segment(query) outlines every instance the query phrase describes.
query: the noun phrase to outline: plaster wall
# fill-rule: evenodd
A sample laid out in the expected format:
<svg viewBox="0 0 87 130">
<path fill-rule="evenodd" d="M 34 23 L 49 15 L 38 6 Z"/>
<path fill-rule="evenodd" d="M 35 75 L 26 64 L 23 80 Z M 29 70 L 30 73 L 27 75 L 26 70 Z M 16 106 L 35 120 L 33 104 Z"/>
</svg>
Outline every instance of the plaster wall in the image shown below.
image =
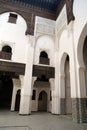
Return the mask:
<svg viewBox="0 0 87 130">
<path fill-rule="evenodd" d="M 60 15 L 57 20 L 56 23 L 56 26 L 61 27 L 58 29 L 59 31 L 58 35 L 59 34 L 60 34 L 56 43 L 58 47 L 58 52 L 57 49 L 55 53 L 56 55 L 56 62 L 55 67 L 56 65 L 56 70 L 60 71 L 59 72 L 59 76 L 57 71 L 55 72 L 58 77 L 63 76 L 64 76 L 64 67 L 62 66 L 62 62 L 64 65 L 65 59 L 61 59 L 65 57 L 64 55 L 69 55 L 70 61 L 70 74 L 71 92 L 71 96 L 72 98 L 81 96 L 80 91 L 79 82 L 78 84 L 79 77 L 77 73 L 78 65 L 78 57 L 79 53 L 81 53 L 80 51 L 77 56 L 78 44 L 78 42 L 82 31 L 84 27 L 87 22 L 86 11 L 87 13 L 86 7 L 87 9 L 87 3 L 86 5 L 87 1 L 86 0 L 82 1 L 78 1 L 74 0 L 74 4 L 73 11 L 74 9 L 73 13 L 74 11 L 75 20 L 70 22 L 69 25 L 66 25 L 67 21 L 67 19 L 63 19 L 65 24 L 61 24 L 64 22 L 60 22 L 60 24 L 61 25 L 57 25 L 59 22 L 58 20 L 62 21 L 61 16 L 65 15 L 66 13 L 64 8 L 67 6 L 64 6 L 64 7 L 60 14 Z M 56 82 L 56 88 L 57 90 L 59 85 L 60 87 L 60 85 L 61 84 Z M 82 95 L 85 95 L 85 88 L 84 90 Z M 57 93 L 61 96 L 62 96 L 61 93 Z M 58 80 L 56 77 L 54 78 L 57 80 Z M 60 78 L 59 77 L 59 82 L 60 82 Z M 84 85 L 84 81 L 83 79 L 83 83 Z M 64 17 L 67 18 L 67 17 L 68 16 Z M 80 13 L 79 11 L 80 9 Z M 57 30 L 56 32 L 58 32 Z M 59 89 L 60 91 L 60 88 Z"/>
<path fill-rule="evenodd" d="M 86 32 L 87 28 L 86 30 L 87 26 L 87 16 L 86 18 L 87 10 L 87 2 L 86 0 L 80 1 L 79 2 L 75 0 L 74 2 L 74 6 L 73 11 L 74 11 L 75 19 L 73 26 L 74 34 L 73 32 L 74 40 L 74 50 L 76 61 L 76 68 L 77 80 L 78 96 L 79 97 L 85 98 L 86 96 L 86 90 L 85 75 L 85 67 L 83 59 L 83 49 L 84 41 L 87 35 L 87 30 Z"/>
<path fill-rule="evenodd" d="M 39 58 L 41 50 L 42 51 L 46 51 L 46 53 L 47 53 L 50 60 L 50 65 L 53 66 L 54 66 L 54 52 L 55 38 L 55 21 L 39 17 L 36 17 L 35 26 L 35 34 L 34 32 L 35 36 L 35 41 L 34 46 L 35 50 L 34 55 L 34 64 L 38 64 L 39 62 Z"/>
<path fill-rule="evenodd" d="M 27 44 L 29 44 L 30 43 L 29 38 L 29 37 L 25 35 L 25 34 L 27 27 L 26 23 L 22 16 L 21 16 L 18 14 L 17 13 L 18 18 L 17 16 L 17 20 L 16 24 L 8 22 L 9 16 L 10 13 L 17 14 L 14 12 L 7 12 L 0 15 L 0 51 L 4 45 L 8 45 L 12 47 L 12 61 L 17 62 L 19 62 L 26 63 L 27 57 L 26 57 L 28 49 L 27 51 Z"/>
</svg>

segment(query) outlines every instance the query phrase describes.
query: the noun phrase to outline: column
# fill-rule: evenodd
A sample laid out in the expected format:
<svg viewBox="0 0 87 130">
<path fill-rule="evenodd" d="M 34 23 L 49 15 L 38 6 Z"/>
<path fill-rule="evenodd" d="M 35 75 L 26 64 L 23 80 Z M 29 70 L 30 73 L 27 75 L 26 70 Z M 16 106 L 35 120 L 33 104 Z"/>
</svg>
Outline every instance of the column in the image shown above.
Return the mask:
<svg viewBox="0 0 87 130">
<path fill-rule="evenodd" d="M 80 66 L 78 62 L 78 59 L 76 59 L 77 57 L 76 58 L 77 54 L 77 51 L 75 51 L 76 49 L 74 41 L 74 37 L 73 33 L 74 35 L 73 26 L 74 28 L 73 24 L 73 20 L 69 25 L 68 27 L 68 31 L 70 42 L 72 46 L 71 56 L 70 69 L 70 74 L 71 84 L 71 88 L 72 104 L 72 116 L 74 121 L 79 123 L 86 122 L 87 122 L 86 111 L 86 95 L 85 80 L 85 69 L 84 65 Z"/>
<path fill-rule="evenodd" d="M 60 114 L 63 114 L 61 115 L 65 114 L 65 74 L 59 74 L 59 91 L 60 105 Z"/>
<path fill-rule="evenodd" d="M 73 99 L 73 119 L 74 121 L 79 123 L 83 123 L 87 122 L 86 109 L 86 99 L 87 101 L 86 95 L 86 91 L 85 76 L 85 67 L 83 66 L 84 67 L 79 66 L 78 68 L 77 66 L 77 75 L 78 89 L 78 94 L 77 98 Z"/>
<path fill-rule="evenodd" d="M 12 79 L 13 81 L 13 89 L 12 98 L 11 107 L 11 111 L 15 111 L 15 106 L 16 96 L 18 88 L 21 88 L 21 84 L 19 79 Z"/>
<path fill-rule="evenodd" d="M 56 95 L 55 90 L 55 79 L 51 78 L 52 79 L 49 79 L 50 84 L 52 93 L 52 108 L 51 112 L 54 114 L 58 114 L 58 95 Z"/>
<path fill-rule="evenodd" d="M 31 104 L 32 90 L 32 76 L 33 62 L 33 47 L 30 46 L 30 44 L 28 45 L 27 56 L 27 60 L 26 65 L 25 74 L 22 80 L 21 81 L 23 82 L 22 86 L 21 95 L 20 110 L 20 112 L 18 113 L 23 114 L 31 114 Z"/>
</svg>

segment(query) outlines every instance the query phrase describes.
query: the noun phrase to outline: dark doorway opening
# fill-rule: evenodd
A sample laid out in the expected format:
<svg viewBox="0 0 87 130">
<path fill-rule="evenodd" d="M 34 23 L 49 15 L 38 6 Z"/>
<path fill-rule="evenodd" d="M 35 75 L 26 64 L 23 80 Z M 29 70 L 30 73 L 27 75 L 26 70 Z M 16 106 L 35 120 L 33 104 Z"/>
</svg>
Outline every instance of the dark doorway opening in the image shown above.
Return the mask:
<svg viewBox="0 0 87 130">
<path fill-rule="evenodd" d="M 85 77 L 86 89 L 86 98 L 87 96 L 87 36 L 86 36 L 83 47 L 83 59 L 85 66 Z M 87 110 L 87 97 L 86 99 L 86 112 Z"/>
<path fill-rule="evenodd" d="M 11 107 L 12 91 L 13 89 L 13 83 L 11 78 L 9 77 L 11 76 L 8 76 L 0 75 L 0 109 L 10 109 Z"/>
<path fill-rule="evenodd" d="M 39 95 L 38 104 L 38 111 L 47 111 L 47 93 L 45 91 L 41 91 Z"/>
<path fill-rule="evenodd" d="M 19 111 L 20 105 L 20 95 L 21 91 L 20 88 L 17 92 L 16 97 L 15 107 L 15 111 Z"/>
<path fill-rule="evenodd" d="M 68 114 L 72 114 L 72 105 L 71 92 L 70 78 L 70 60 L 68 54 L 65 61 L 65 113 Z"/>
</svg>

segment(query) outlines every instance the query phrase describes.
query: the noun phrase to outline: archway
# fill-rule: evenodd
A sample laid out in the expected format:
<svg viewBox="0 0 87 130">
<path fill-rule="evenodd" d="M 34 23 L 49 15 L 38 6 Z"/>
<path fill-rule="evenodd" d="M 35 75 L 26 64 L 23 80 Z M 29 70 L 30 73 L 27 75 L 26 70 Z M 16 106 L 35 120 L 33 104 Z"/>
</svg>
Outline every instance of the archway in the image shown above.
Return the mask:
<svg viewBox="0 0 87 130">
<path fill-rule="evenodd" d="M 69 60 L 69 56 L 67 55 L 65 62 L 65 114 L 71 114 L 72 112 L 72 107 L 71 94 L 70 81 L 70 69 Z"/>
<path fill-rule="evenodd" d="M 69 55 L 68 55 L 65 53 L 64 53 L 61 59 L 60 68 L 60 82 L 59 80 L 60 84 L 60 103 L 61 101 L 60 106 L 60 113 L 63 114 L 72 114 L 72 107 L 71 92 L 70 77 L 70 60 Z"/>
<path fill-rule="evenodd" d="M 39 95 L 38 102 L 38 111 L 47 111 L 47 93 L 45 91 L 41 91 Z"/>
<path fill-rule="evenodd" d="M 12 79 L 8 76 L 0 75 L 0 109 L 10 109 L 11 105 L 12 93 L 13 88 L 13 84 Z"/>
<path fill-rule="evenodd" d="M 7 46 L 3 46 L 2 51 L 5 52 L 12 53 L 12 50 L 10 46 L 6 45 Z"/>
<path fill-rule="evenodd" d="M 87 109 L 87 36 L 86 36 L 83 47 L 83 59 L 85 67 L 85 82 L 86 94 L 86 111 Z"/>
<path fill-rule="evenodd" d="M 86 117 L 87 110 L 86 106 L 87 102 L 86 104 L 87 100 L 87 81 L 86 83 L 87 77 L 87 60 L 86 58 L 87 54 L 86 50 L 87 52 L 87 44 L 86 46 L 87 42 L 87 24 L 86 24 L 83 29 L 79 38 L 79 40 L 77 46 L 77 66 L 78 64 L 77 69 L 77 77 L 78 93 L 76 102 L 77 102 L 75 107 L 75 104 L 74 104 L 76 113 L 75 119 L 76 117 L 77 122 L 87 122 L 87 115 Z M 78 108 L 77 106 L 78 103 Z"/>
</svg>

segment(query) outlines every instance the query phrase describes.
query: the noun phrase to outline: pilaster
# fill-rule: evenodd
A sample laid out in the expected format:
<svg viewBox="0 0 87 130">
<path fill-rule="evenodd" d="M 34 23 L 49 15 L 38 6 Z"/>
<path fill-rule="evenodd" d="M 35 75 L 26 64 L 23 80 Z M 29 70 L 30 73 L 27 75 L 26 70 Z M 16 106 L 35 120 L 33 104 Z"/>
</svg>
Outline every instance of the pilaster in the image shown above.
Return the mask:
<svg viewBox="0 0 87 130">
<path fill-rule="evenodd" d="M 58 114 L 58 113 L 59 107 L 58 109 L 59 105 L 59 99 L 57 94 L 56 96 L 55 89 L 55 79 L 51 78 L 49 81 L 50 83 L 52 94 L 52 108 L 51 112 L 54 114 Z"/>
</svg>

